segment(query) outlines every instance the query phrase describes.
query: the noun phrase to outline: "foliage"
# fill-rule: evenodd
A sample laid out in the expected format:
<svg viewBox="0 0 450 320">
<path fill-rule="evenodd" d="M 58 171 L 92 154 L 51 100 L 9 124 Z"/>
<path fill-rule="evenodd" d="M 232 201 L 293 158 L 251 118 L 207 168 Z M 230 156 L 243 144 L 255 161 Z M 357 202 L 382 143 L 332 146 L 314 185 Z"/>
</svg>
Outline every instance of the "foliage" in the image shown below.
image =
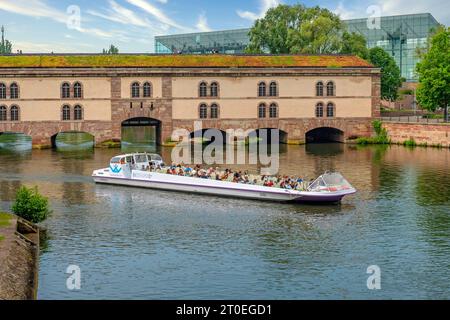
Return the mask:
<svg viewBox="0 0 450 320">
<path fill-rule="evenodd" d="M 108 49 L 103 49 L 103 54 L 107 54 L 114 55 L 119 54 L 119 50 L 117 46 L 116 48 L 112 43 Z"/>
<path fill-rule="evenodd" d="M 50 214 L 48 199 L 39 194 L 37 187 L 33 188 L 28 188 L 24 186 L 17 191 L 16 200 L 12 207 L 12 211 L 18 216 L 24 219 L 34 223 L 39 223 L 45 220 Z"/>
<path fill-rule="evenodd" d="M 403 81 L 400 70 L 395 61 L 386 51 L 379 47 L 375 47 L 369 50 L 369 61 L 376 67 L 381 68 L 381 95 L 382 99 L 389 101 L 396 101 L 398 98 L 398 91 L 401 86 Z"/>
<path fill-rule="evenodd" d="M 12 44 L 9 40 L 5 39 L 4 38 L 4 28 L 3 25 L 1 29 L 2 35 L 2 40 L 0 43 L 0 54 L 11 54 L 12 52 Z"/>
<path fill-rule="evenodd" d="M 355 54 L 363 58 L 367 57 L 366 41 L 364 37 L 354 34 L 348 33 L 345 25 L 339 16 L 326 9 L 317 6 L 309 8 L 301 4 L 291 5 L 280 5 L 275 8 L 269 9 L 263 18 L 257 20 L 249 33 L 250 39 L 250 43 L 246 50 L 249 53 L 294 54 L 336 54 L 340 53 Z"/>
<path fill-rule="evenodd" d="M 417 145 L 416 141 L 412 138 L 408 140 L 407 139 L 404 143 L 403 142 L 404 146 L 409 147 L 416 147 Z"/>
<path fill-rule="evenodd" d="M 381 121 L 377 120 L 376 120 L 372 122 L 372 125 L 376 134 L 376 136 L 375 137 L 365 138 L 365 137 L 357 139 L 357 143 L 360 145 L 377 144 L 390 144 L 391 142 L 388 136 L 388 132 L 387 131 L 383 126 Z"/>
<path fill-rule="evenodd" d="M 219 55 L 106 55 L 80 55 L 66 56 L 62 55 L 20 56 L 0 56 L 0 66 L 5 68 L 9 67 L 14 68 L 26 67 L 47 68 L 84 67 L 197 67 L 232 67 L 236 68 L 245 67 L 328 67 L 332 66 L 341 67 L 369 67 L 369 63 L 359 58 L 350 56 L 241 56 Z"/>
<path fill-rule="evenodd" d="M 419 85 L 417 91 L 417 98 L 420 105 L 427 110 L 434 111 L 439 108 L 444 108 L 447 120 L 447 112 L 446 108 L 450 101 L 450 28 L 440 27 L 430 40 L 428 53 L 422 54 L 422 61 L 417 66 L 417 73 L 419 77 Z"/>
</svg>

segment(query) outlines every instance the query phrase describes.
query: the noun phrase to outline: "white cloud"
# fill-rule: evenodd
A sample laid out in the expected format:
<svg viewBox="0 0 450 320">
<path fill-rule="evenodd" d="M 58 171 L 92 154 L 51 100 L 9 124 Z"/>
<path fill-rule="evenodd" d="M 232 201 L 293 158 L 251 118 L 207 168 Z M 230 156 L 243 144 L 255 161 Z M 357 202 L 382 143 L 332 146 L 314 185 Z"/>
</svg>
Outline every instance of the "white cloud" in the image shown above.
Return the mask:
<svg viewBox="0 0 450 320">
<path fill-rule="evenodd" d="M 431 13 L 440 23 L 449 24 L 450 22 L 450 1 L 434 0 L 394 0 L 378 0 L 377 3 L 381 6 L 381 15 L 398 15 L 402 14 L 423 13 Z"/>
<path fill-rule="evenodd" d="M 206 15 L 204 14 L 206 13 L 201 13 L 199 16 L 198 21 L 196 25 L 196 26 L 199 31 L 206 32 L 212 31 L 213 30 L 209 27 Z"/>
<path fill-rule="evenodd" d="M 50 19 L 59 23 L 67 24 L 69 20 L 69 14 L 49 6 L 44 2 L 40 0 L 16 0 L 12 1 L 8 0 L 0 0 L 0 10 L 2 10 L 13 13 L 37 18 L 45 18 Z M 98 37 L 107 38 L 111 38 L 115 35 L 113 33 L 105 31 L 95 28 L 86 28 L 79 26 L 72 26 L 72 29 L 77 31 L 83 33 Z"/>
<path fill-rule="evenodd" d="M 280 0 L 260 0 L 260 10 L 258 13 L 247 11 L 237 10 L 237 14 L 242 18 L 247 19 L 253 21 L 258 19 L 263 18 L 267 11 L 271 8 L 278 6 L 281 2 Z"/>
<path fill-rule="evenodd" d="M 114 0 L 109 0 L 110 8 L 112 9 L 107 10 L 107 14 L 103 14 L 98 12 L 94 10 L 87 10 L 87 13 L 94 16 L 100 17 L 107 20 L 127 25 L 129 24 L 141 27 L 149 27 L 150 25 L 149 21 L 137 16 L 134 12 L 120 5 Z"/>
<path fill-rule="evenodd" d="M 343 2 L 339 2 L 339 3 L 336 9 L 332 11 L 336 14 L 339 15 L 341 19 L 346 20 L 348 19 L 359 18 L 356 14 L 355 11 L 347 10 L 349 9 L 345 8 Z"/>
<path fill-rule="evenodd" d="M 13 46 L 13 52 L 16 52 L 17 50 L 21 50 L 25 53 L 71 53 L 80 51 L 80 46 L 84 47 L 83 52 L 97 52 L 99 48 L 94 48 L 93 46 L 76 42 L 74 46 L 69 45 L 66 43 L 63 44 L 59 43 L 38 43 L 23 41 L 14 41 Z"/>
<path fill-rule="evenodd" d="M 187 31 L 192 31 L 192 29 L 181 26 L 169 17 L 161 10 L 153 5 L 144 0 L 125 0 L 129 3 L 137 7 L 153 16 L 155 18 L 162 24 L 161 28 L 164 29 L 164 25 L 172 27 L 180 30 Z"/>
</svg>

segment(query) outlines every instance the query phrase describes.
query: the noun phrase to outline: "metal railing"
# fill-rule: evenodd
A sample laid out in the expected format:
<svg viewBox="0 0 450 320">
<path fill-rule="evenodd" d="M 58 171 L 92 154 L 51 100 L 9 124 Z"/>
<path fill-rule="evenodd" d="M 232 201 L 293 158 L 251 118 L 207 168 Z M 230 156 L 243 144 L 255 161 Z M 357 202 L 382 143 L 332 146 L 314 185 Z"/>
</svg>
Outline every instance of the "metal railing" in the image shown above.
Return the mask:
<svg viewBox="0 0 450 320">
<path fill-rule="evenodd" d="M 385 116 L 381 117 L 381 120 L 387 122 L 396 122 L 417 123 L 422 123 L 433 124 L 446 123 L 443 118 L 431 118 L 420 116 L 390 116 L 388 117 Z"/>
</svg>

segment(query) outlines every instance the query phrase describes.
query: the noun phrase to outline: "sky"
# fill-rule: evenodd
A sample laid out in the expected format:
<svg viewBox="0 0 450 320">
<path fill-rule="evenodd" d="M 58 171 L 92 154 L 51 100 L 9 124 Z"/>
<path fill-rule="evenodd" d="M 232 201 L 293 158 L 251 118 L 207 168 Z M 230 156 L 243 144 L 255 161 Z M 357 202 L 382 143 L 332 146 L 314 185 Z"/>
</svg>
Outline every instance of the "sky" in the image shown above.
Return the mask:
<svg viewBox="0 0 450 320">
<path fill-rule="evenodd" d="M 68 53 L 99 53 L 111 44 L 117 45 L 122 53 L 154 53 L 154 36 L 161 35 L 252 27 L 254 20 L 263 16 L 268 9 L 281 3 L 294 4 L 300 1 L 294 0 L 228 0 L 224 1 L 202 0 L 27 0 L 0 0 L 0 23 L 4 25 L 6 30 L 6 38 L 12 41 L 14 52 L 20 49 L 25 53 Z M 344 19 L 367 17 L 375 12 L 379 12 L 383 15 L 392 15 L 430 12 L 439 22 L 448 26 L 450 22 L 450 1 L 446 0 L 328 0 L 324 1 L 306 0 L 300 2 L 307 6 L 319 5 L 337 13 Z"/>
</svg>

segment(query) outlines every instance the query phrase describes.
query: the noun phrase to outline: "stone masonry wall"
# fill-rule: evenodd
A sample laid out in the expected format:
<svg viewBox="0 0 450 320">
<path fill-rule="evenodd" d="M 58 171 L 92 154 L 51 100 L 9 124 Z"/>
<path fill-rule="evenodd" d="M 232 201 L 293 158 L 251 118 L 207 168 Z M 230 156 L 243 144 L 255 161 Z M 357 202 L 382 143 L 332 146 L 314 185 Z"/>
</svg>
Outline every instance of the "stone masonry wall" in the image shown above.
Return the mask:
<svg viewBox="0 0 450 320">
<path fill-rule="evenodd" d="M 402 143 L 408 140 L 413 139 L 417 144 L 440 145 L 443 147 L 450 147 L 450 124 L 429 124 L 407 123 L 394 123 L 386 122 L 382 125 L 388 132 L 390 139 L 395 143 Z"/>
</svg>

